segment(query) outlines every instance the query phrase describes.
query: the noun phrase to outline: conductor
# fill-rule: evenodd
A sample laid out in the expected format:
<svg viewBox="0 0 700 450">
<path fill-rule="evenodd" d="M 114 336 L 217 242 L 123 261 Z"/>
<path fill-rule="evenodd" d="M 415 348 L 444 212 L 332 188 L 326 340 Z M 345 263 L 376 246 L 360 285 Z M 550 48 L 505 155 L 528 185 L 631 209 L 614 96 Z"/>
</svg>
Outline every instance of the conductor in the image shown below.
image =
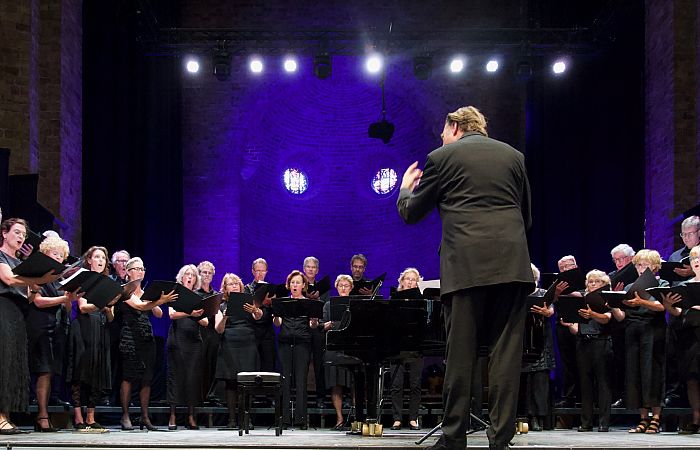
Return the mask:
<svg viewBox="0 0 700 450">
<path fill-rule="evenodd" d="M 471 394 L 472 376 L 479 346 L 486 346 L 489 351 L 489 417 L 492 423 L 487 432 L 490 448 L 505 449 L 514 435 L 525 317 L 525 297 L 535 288 L 527 245 L 526 230 L 531 224 L 529 187 L 523 154 L 506 144 L 488 137 L 485 117 L 475 107 L 467 106 L 447 115 L 442 135 L 443 146 L 429 153 L 423 171 L 415 161 L 405 172 L 397 202 L 398 212 L 407 224 L 417 223 L 437 206 L 442 222 L 442 238 L 440 248 L 441 297 L 444 307 L 447 336 L 446 369 L 443 393 L 444 410 L 443 435 L 431 448 L 464 450 Z"/>
</svg>

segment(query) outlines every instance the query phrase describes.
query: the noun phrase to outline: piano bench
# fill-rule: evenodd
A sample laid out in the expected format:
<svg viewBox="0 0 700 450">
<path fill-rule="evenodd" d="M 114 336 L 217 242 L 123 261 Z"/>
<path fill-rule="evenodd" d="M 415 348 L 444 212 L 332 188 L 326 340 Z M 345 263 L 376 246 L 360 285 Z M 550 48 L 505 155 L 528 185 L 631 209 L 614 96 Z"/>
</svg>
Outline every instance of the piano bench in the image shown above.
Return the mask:
<svg viewBox="0 0 700 450">
<path fill-rule="evenodd" d="M 237 374 L 238 409 L 239 437 L 244 433 L 249 434 L 250 420 L 251 396 L 256 395 L 262 395 L 274 398 L 275 404 L 275 435 L 279 437 L 282 433 L 282 391 L 281 384 L 282 378 L 280 374 L 275 372 L 241 372 Z"/>
</svg>

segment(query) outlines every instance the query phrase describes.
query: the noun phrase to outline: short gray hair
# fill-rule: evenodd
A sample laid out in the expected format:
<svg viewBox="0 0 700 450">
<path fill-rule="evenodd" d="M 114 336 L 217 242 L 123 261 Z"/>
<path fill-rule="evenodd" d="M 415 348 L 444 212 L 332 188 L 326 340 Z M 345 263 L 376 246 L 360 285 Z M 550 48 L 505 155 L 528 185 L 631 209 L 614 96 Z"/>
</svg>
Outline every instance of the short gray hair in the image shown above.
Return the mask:
<svg viewBox="0 0 700 450">
<path fill-rule="evenodd" d="M 187 271 L 192 271 L 195 277 L 195 282 L 192 290 L 195 291 L 201 288 L 201 277 L 197 268 L 197 267 L 192 264 L 188 264 L 181 267 L 181 268 L 176 276 L 176 282 L 182 285 L 182 280 Z"/>
<path fill-rule="evenodd" d="M 314 262 L 316 265 L 318 269 L 319 266 L 319 261 L 316 257 L 312 256 L 309 256 L 305 258 L 303 262 L 303 266 L 304 266 L 309 262 Z"/>
<path fill-rule="evenodd" d="M 683 221 L 680 228 L 700 227 L 700 218 L 696 215 L 692 215 L 694 216 L 690 216 L 684 220 Z"/>
<path fill-rule="evenodd" d="M 119 250 L 115 252 L 114 252 L 111 259 L 112 264 L 115 264 L 117 259 L 117 255 L 122 254 L 124 254 L 128 260 L 129 259 L 132 258 L 131 257 L 128 251 L 124 250 Z"/>
<path fill-rule="evenodd" d="M 615 253 L 621 252 L 626 256 L 634 256 L 635 252 L 633 248 L 629 245 L 624 243 L 616 246 L 610 251 L 611 256 L 614 256 Z"/>
<path fill-rule="evenodd" d="M 254 269 L 255 265 L 258 264 L 264 264 L 268 269 L 268 264 L 265 259 L 261 258 L 256 258 L 252 263 L 252 264 L 251 268 Z"/>
</svg>

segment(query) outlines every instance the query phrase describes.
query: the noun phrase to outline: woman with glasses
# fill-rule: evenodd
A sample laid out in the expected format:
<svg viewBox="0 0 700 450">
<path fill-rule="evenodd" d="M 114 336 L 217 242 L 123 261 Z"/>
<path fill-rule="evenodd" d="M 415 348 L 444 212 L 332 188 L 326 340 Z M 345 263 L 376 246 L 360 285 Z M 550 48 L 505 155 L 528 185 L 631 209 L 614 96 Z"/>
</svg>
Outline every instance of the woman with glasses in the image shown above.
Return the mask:
<svg viewBox="0 0 700 450">
<path fill-rule="evenodd" d="M 10 420 L 10 412 L 25 412 L 28 406 L 29 372 L 27 353 L 27 333 L 24 319 L 28 303 L 29 290 L 36 291 L 38 286 L 54 281 L 57 276 L 48 273 L 40 278 L 28 278 L 16 276 L 11 270 L 21 263 L 17 256 L 27 236 L 27 224 L 23 219 L 11 218 L 0 224 L 0 381 L 0 435 L 6 435 L 22 433 Z"/>
<path fill-rule="evenodd" d="M 140 285 L 130 297 L 117 305 L 122 316 L 122 325 L 119 345 L 122 367 L 122 379 L 120 389 L 120 395 L 122 410 L 121 429 L 125 431 L 133 430 L 128 411 L 131 396 L 132 382 L 140 383 L 140 389 L 139 393 L 141 413 L 140 424 L 140 429 L 157 430 L 152 424 L 149 417 L 149 406 L 152 380 L 156 361 L 156 347 L 149 313 L 160 319 L 163 314 L 160 306 L 173 301 L 178 297 L 173 291 L 166 293 L 161 293 L 161 297 L 156 301 L 141 301 L 144 286 Z M 128 260 L 126 264 L 126 281 L 144 280 L 145 268 L 141 258 L 135 257 Z"/>
<path fill-rule="evenodd" d="M 679 330 L 678 353 L 680 375 L 686 381 L 687 394 L 692 414 L 692 421 L 679 430 L 679 434 L 697 434 L 700 430 L 700 306 L 695 305 L 688 309 L 681 309 L 678 305 L 682 297 L 677 294 L 664 295 L 663 302 L 664 306 L 670 314 L 681 319 L 681 326 Z M 690 264 L 695 276 L 682 284 L 700 283 L 700 246 L 695 246 L 689 251 Z"/>
<path fill-rule="evenodd" d="M 584 432 L 592 431 L 592 420 L 595 389 L 597 385 L 598 397 L 599 415 L 598 432 L 607 432 L 609 428 L 612 396 L 611 388 L 612 342 L 608 325 L 612 316 L 612 312 L 599 313 L 592 310 L 589 305 L 586 309 L 578 309 L 578 314 L 585 319 L 589 319 L 589 323 L 563 323 L 577 339 L 576 346 L 576 356 L 582 404 L 581 411 L 581 424 L 577 431 Z M 600 270 L 592 270 L 586 274 L 586 289 L 582 292 L 576 292 L 571 295 L 584 296 L 590 292 L 598 290 L 610 284 L 610 277 Z"/>
<path fill-rule="evenodd" d="M 626 362 L 625 376 L 626 394 L 626 404 L 628 408 L 639 408 L 640 422 L 636 427 L 629 430 L 630 433 L 640 433 L 655 434 L 660 431 L 660 417 L 664 391 L 665 341 L 666 327 L 664 305 L 652 297 L 647 301 L 635 293 L 635 298 L 623 301 L 630 309 L 613 308 L 611 312 L 614 318 L 625 323 Z M 661 260 L 659 253 L 655 250 L 641 249 L 634 257 L 632 261 L 639 275 L 648 269 L 655 274 L 660 270 Z M 667 281 L 659 279 L 659 286 L 669 286 Z M 649 408 L 652 412 L 652 420 L 648 419 Z M 630 286 L 626 286 L 624 290 L 628 290 Z"/>
</svg>

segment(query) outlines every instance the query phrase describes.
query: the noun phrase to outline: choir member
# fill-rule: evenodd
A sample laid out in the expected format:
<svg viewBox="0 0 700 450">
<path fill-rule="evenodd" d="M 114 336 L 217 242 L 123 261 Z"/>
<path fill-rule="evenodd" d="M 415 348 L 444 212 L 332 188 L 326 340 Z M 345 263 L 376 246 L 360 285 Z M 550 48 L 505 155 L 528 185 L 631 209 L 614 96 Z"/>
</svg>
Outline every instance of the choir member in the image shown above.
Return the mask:
<svg viewBox="0 0 700 450">
<path fill-rule="evenodd" d="M 49 273 L 39 278 L 28 278 L 16 276 L 11 270 L 21 262 L 16 256 L 24 244 L 27 234 L 27 223 L 22 219 L 12 218 L 4 221 L 0 226 L 0 362 L 0 398 L 0 435 L 6 435 L 22 433 L 20 429 L 10 422 L 10 412 L 25 412 L 28 404 L 29 374 L 27 351 L 27 336 L 24 316 L 28 302 L 29 286 L 46 284 L 55 280 L 57 276 Z"/>
<path fill-rule="evenodd" d="M 116 387 L 122 382 L 122 374 L 121 357 L 119 348 L 121 332 L 123 323 L 120 308 L 114 308 L 114 318 L 107 326 L 110 336 L 110 342 L 111 384 Z M 126 264 L 131 257 L 128 251 L 124 250 L 118 250 L 112 254 L 111 261 L 112 271 L 111 278 L 121 284 L 125 284 L 127 279 Z M 100 402 L 107 406 L 118 403 L 119 390 L 114 389 L 111 394 L 103 391 L 103 400 Z"/>
<path fill-rule="evenodd" d="M 599 413 L 598 432 L 607 432 L 609 428 L 612 395 L 611 389 L 612 343 L 607 326 L 612 316 L 611 312 L 601 313 L 595 312 L 589 306 L 584 309 L 579 309 L 578 314 L 585 319 L 589 319 L 589 323 L 564 323 L 577 338 L 576 354 L 582 405 L 581 410 L 581 424 L 578 429 L 579 433 L 592 431 L 592 422 L 594 398 L 594 393 L 597 386 Z M 586 289 L 582 292 L 576 292 L 571 295 L 582 296 L 610 284 L 610 278 L 603 272 L 599 270 L 592 270 L 586 274 Z"/>
<path fill-rule="evenodd" d="M 66 345 L 66 337 L 57 326 L 58 318 L 66 314 L 71 308 L 71 302 L 77 298 L 75 293 L 61 293 L 59 282 L 47 283 L 40 288 L 34 285 L 30 291 L 29 300 L 33 303 L 29 305 L 27 316 L 27 331 L 29 355 L 29 368 L 36 380 L 36 385 L 35 389 L 38 407 L 37 421 L 35 427 L 35 431 L 48 432 L 57 431 L 52 425 L 49 419 L 47 406 L 51 389 L 51 379 L 54 374 L 59 376 L 63 375 L 64 361 L 63 349 Z M 69 254 L 68 243 L 59 237 L 50 237 L 43 240 L 40 245 L 40 251 L 58 262 L 62 263 Z"/>
<path fill-rule="evenodd" d="M 264 311 L 253 304 L 244 304 L 243 309 L 248 315 L 242 320 L 233 319 L 227 315 L 227 310 L 234 307 L 229 301 L 230 294 L 243 292 L 244 287 L 240 278 L 236 274 L 228 273 L 223 276 L 221 284 L 221 291 L 223 295 L 222 309 L 215 315 L 215 331 L 221 335 L 221 342 L 219 346 L 216 369 L 216 379 L 225 381 L 226 398 L 229 414 L 229 420 L 227 428 L 237 428 L 236 414 L 237 376 L 238 372 L 254 371 L 258 370 L 260 362 L 255 339 L 255 332 L 254 321 L 262 318 Z"/>
<path fill-rule="evenodd" d="M 140 299 L 144 292 L 143 286 L 139 285 L 138 289 L 127 299 L 117 305 L 123 320 L 119 344 L 122 372 L 120 395 L 122 414 L 120 422 L 122 430 L 133 430 L 128 411 L 133 383 L 140 384 L 139 398 L 141 411 L 140 421 L 140 429 L 146 428 L 151 431 L 158 430 L 152 424 L 149 417 L 149 406 L 152 380 L 156 363 L 156 345 L 150 320 L 150 313 L 160 319 L 163 314 L 160 306 L 173 301 L 178 297 L 173 291 L 167 293 L 163 292 L 157 301 L 144 301 Z M 143 280 L 145 275 L 145 267 L 141 258 L 135 257 L 128 260 L 126 266 L 126 281 Z"/>
<path fill-rule="evenodd" d="M 215 323 L 214 316 L 208 318 L 208 326 L 201 329 L 202 339 L 203 370 L 202 377 L 202 394 L 204 399 L 211 404 L 216 405 L 220 403 L 215 394 L 216 386 L 215 376 L 220 335 L 214 330 Z M 218 293 L 211 285 L 215 271 L 215 267 L 210 261 L 201 261 L 197 267 L 201 281 L 201 286 L 197 291 L 203 298 Z"/>
<path fill-rule="evenodd" d="M 663 304 L 654 299 L 644 300 L 636 294 L 634 299 L 623 301 L 627 305 L 636 309 L 623 309 L 613 308 L 612 313 L 616 320 L 625 322 L 626 364 L 626 407 L 631 408 L 639 408 L 640 416 L 640 423 L 628 432 L 653 434 L 660 432 L 660 417 L 662 406 L 664 385 L 663 380 L 665 357 L 665 341 L 666 327 Z M 656 250 L 643 249 L 636 253 L 632 261 L 639 275 L 649 269 L 656 274 L 661 266 L 660 254 Z M 659 286 L 669 286 L 665 280 L 659 280 Z M 648 419 L 649 407 L 652 412 L 652 420 Z"/>
<path fill-rule="evenodd" d="M 528 326 L 542 328 L 544 336 L 544 343 L 541 354 L 536 361 L 522 364 L 521 389 L 526 411 L 530 418 L 528 427 L 532 431 L 542 431 L 544 418 L 550 414 L 550 372 L 555 366 L 555 361 L 553 349 L 553 338 L 550 318 L 554 315 L 554 307 L 545 303 L 544 306 L 533 305 L 527 318 Z M 531 264 L 534 279 L 537 286 L 539 286 L 540 276 L 540 271 L 535 265 Z M 544 296 L 545 290 L 537 287 L 531 296 Z"/>
<path fill-rule="evenodd" d="M 195 419 L 194 410 L 196 405 L 202 402 L 201 388 L 202 364 L 202 347 L 201 328 L 209 325 L 206 317 L 202 318 L 203 309 L 194 310 L 190 314 L 169 308 L 169 317 L 171 321 L 166 344 L 167 352 L 167 396 L 170 407 L 170 413 L 168 429 L 173 430 L 177 429 L 176 418 L 176 405 L 181 404 L 187 405 L 188 409 L 187 429 L 195 430 L 199 429 Z M 181 268 L 176 277 L 176 281 L 188 289 L 195 291 L 200 288 L 200 278 L 196 266 L 189 264 Z"/>
<path fill-rule="evenodd" d="M 613 397 L 614 401 L 612 407 L 618 408 L 624 406 L 625 386 L 624 388 L 625 372 L 625 344 L 624 340 L 625 328 L 623 323 L 612 319 L 609 324 L 612 342 L 613 352 L 613 379 L 612 383 Z M 634 250 L 630 245 L 622 243 L 614 247 L 610 252 L 611 257 L 616 269 L 607 275 L 611 278 L 631 262 L 635 254 Z M 610 286 L 614 290 L 621 290 L 625 287 L 620 281 L 617 286 Z"/>
<path fill-rule="evenodd" d="M 366 281 L 364 275 L 367 265 L 367 258 L 362 254 L 354 254 L 351 259 L 351 272 L 353 281 Z M 372 295 L 372 289 L 366 288 L 361 288 L 359 292 L 360 295 Z"/>
<path fill-rule="evenodd" d="M 392 407 L 393 421 L 392 430 L 400 430 L 402 425 L 403 392 L 404 384 L 404 373 L 406 370 L 409 374 L 410 397 L 409 404 L 409 427 L 413 430 L 421 429 L 418 423 L 418 414 L 421 398 L 421 379 L 423 364 L 423 359 L 420 354 L 416 353 L 391 363 L 391 373 L 393 378 L 391 388 Z M 398 279 L 398 286 L 397 291 L 417 288 L 418 283 L 421 279 L 418 269 L 410 267 L 404 270 L 400 275 Z"/>
<path fill-rule="evenodd" d="M 120 250 L 112 254 L 111 262 L 114 272 L 109 276 L 114 280 L 122 284 L 126 283 L 128 274 L 126 266 L 128 262 L 131 257 L 128 251 L 124 250 Z"/>
<path fill-rule="evenodd" d="M 286 427 L 291 424 L 291 408 L 290 401 L 292 376 L 295 383 L 296 410 L 295 425 L 303 430 L 308 428 L 306 415 L 307 407 L 307 387 L 311 339 L 311 329 L 318 327 L 318 318 L 300 317 L 287 317 L 273 316 L 273 322 L 280 330 L 278 341 L 283 378 L 283 421 Z M 302 299 L 307 288 L 308 282 L 305 275 L 297 270 L 293 270 L 287 277 L 286 286 L 290 291 L 290 298 L 295 299 Z"/>
<path fill-rule="evenodd" d="M 675 317 L 680 317 L 682 326 L 679 331 L 678 351 L 680 375 L 686 381 L 687 394 L 692 414 L 692 420 L 679 431 L 680 434 L 697 434 L 700 429 L 700 306 L 695 305 L 688 309 L 682 309 L 678 307 L 678 303 L 682 298 L 677 294 L 664 295 L 663 303 L 666 310 Z M 696 283 L 700 282 L 700 246 L 695 246 L 689 252 L 691 268 L 696 275 L 691 279 L 682 284 Z"/>
<path fill-rule="evenodd" d="M 263 310 L 263 317 L 259 320 L 255 321 L 255 338 L 260 360 L 260 369 L 264 371 L 273 372 L 275 369 L 275 363 L 276 357 L 275 350 L 274 331 L 272 327 L 271 298 L 267 297 L 263 301 L 255 305 Z M 252 273 L 254 278 L 252 282 L 245 286 L 245 292 L 253 294 L 259 284 L 264 283 L 268 268 L 267 262 L 262 258 L 256 258 L 252 264 Z"/>
<path fill-rule="evenodd" d="M 69 368 L 74 412 L 74 425 L 77 430 L 94 429 L 101 430 L 105 428 L 95 421 L 95 407 L 104 392 L 109 392 L 111 385 L 110 335 L 106 325 L 114 319 L 113 306 L 107 306 L 101 309 L 91 303 L 89 298 L 81 297 L 78 300 L 78 315 L 71 325 L 71 345 L 73 352 Z M 85 268 L 109 277 L 109 269 L 107 263 L 109 257 L 106 247 L 94 246 L 89 248 L 83 257 Z M 83 419 L 82 410 L 83 398 L 87 404 L 87 417 Z"/>
<path fill-rule="evenodd" d="M 336 414 L 336 424 L 331 428 L 332 430 L 341 431 L 344 423 L 344 418 L 342 412 L 342 396 L 344 387 L 351 387 L 352 379 L 352 375 L 350 371 L 338 364 L 339 352 L 325 350 L 324 355 L 324 361 L 332 363 L 326 367 L 325 374 L 325 386 L 331 386 L 331 401 Z M 344 297 L 349 296 L 353 286 L 352 276 L 342 274 L 337 276 L 334 284 L 340 297 Z M 331 302 L 329 301 L 324 304 L 323 311 L 323 330 L 340 329 L 340 321 L 331 321 Z"/>
<path fill-rule="evenodd" d="M 562 381 L 561 400 L 555 405 L 560 408 L 574 407 L 578 397 L 579 389 L 577 377 L 576 356 L 576 338 L 570 332 L 566 326 L 557 321 L 556 332 L 556 340 L 562 367 Z M 561 258 L 557 263 L 559 272 L 562 272 L 574 269 L 578 267 L 575 257 L 570 254 Z M 569 285 L 564 282 L 558 282 L 556 294 L 560 293 Z"/>
<path fill-rule="evenodd" d="M 315 390 L 317 403 L 317 407 L 323 408 L 326 387 L 325 386 L 324 366 L 323 362 L 325 346 L 325 333 L 323 327 L 319 327 L 311 330 L 312 337 L 311 341 L 312 357 L 315 380 Z M 319 260 L 312 256 L 304 258 L 303 265 L 303 270 L 308 280 L 309 286 L 313 286 L 316 282 L 316 277 L 319 271 Z M 323 301 L 327 301 L 327 295 L 325 299 L 320 299 L 319 292 L 307 293 L 308 298 Z"/>
</svg>

